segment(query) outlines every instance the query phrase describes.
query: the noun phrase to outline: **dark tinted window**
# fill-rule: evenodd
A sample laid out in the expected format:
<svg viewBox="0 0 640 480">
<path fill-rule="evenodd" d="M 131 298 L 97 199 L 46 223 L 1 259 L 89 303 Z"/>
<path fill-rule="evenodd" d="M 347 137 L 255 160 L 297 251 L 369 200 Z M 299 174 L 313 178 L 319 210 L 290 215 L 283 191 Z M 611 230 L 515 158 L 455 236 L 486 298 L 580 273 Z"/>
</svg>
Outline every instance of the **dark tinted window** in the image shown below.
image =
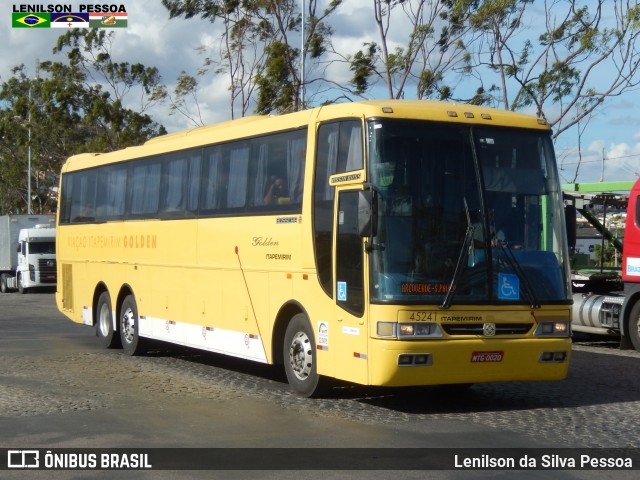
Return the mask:
<svg viewBox="0 0 640 480">
<path fill-rule="evenodd" d="M 199 216 L 286 213 L 300 213 L 302 208 L 306 151 L 306 129 L 289 132 L 279 133 L 202 148 L 197 148 L 70 173 L 63 175 L 60 211 L 60 223 L 73 223 L 100 222 L 133 218 L 182 218 Z"/>
<path fill-rule="evenodd" d="M 329 178 L 335 174 L 363 168 L 362 128 L 360 120 L 347 120 L 320 125 L 318 132 L 316 166 L 314 182 L 314 244 L 318 277 L 323 288 L 330 296 L 332 291 L 332 252 L 334 188 L 329 185 Z"/>
</svg>

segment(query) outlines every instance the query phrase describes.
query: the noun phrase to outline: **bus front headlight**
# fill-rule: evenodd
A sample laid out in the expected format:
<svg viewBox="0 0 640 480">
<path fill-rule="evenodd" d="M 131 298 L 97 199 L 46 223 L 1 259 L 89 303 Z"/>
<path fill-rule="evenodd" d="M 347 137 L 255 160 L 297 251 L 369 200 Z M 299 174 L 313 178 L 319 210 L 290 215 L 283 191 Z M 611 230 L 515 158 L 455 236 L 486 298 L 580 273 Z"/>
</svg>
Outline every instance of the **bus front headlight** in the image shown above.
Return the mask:
<svg viewBox="0 0 640 480">
<path fill-rule="evenodd" d="M 570 326 L 568 321 L 541 321 L 538 325 L 534 334 L 536 336 L 545 336 L 568 337 L 570 334 Z"/>
<path fill-rule="evenodd" d="M 443 336 L 440 326 L 436 323 L 432 322 L 412 322 L 402 323 L 378 321 L 376 330 L 377 336 L 382 337 L 405 339 L 439 338 Z"/>
</svg>

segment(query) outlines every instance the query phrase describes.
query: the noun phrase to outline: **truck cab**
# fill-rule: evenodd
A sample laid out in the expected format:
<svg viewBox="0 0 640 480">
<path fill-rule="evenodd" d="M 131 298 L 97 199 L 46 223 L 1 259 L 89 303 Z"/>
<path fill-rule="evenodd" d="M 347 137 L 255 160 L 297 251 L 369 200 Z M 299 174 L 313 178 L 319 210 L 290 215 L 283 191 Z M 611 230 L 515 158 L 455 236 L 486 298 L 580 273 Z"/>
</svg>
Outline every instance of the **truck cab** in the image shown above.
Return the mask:
<svg viewBox="0 0 640 480">
<path fill-rule="evenodd" d="M 622 269 L 610 274 L 576 275 L 573 279 L 573 308 L 572 329 L 577 332 L 621 336 L 621 348 L 634 348 L 640 352 L 640 179 L 634 182 L 617 182 L 590 184 L 575 184 L 569 193 L 565 192 L 565 200 L 570 210 L 565 217 L 575 219 L 575 211 L 580 212 L 622 255 Z M 591 215 L 587 207 L 589 200 L 583 193 L 600 191 L 629 191 L 624 232 L 624 249 L 621 241 L 609 231 L 595 216 Z M 575 224 L 568 229 L 570 246 L 575 246 Z"/>
<path fill-rule="evenodd" d="M 22 294 L 30 289 L 43 288 L 55 288 L 57 283 L 56 258 L 56 243 L 55 215 L 51 214 L 15 214 L 17 215 L 0 215 L 0 293 L 7 293 L 13 290 L 19 290 Z"/>
<path fill-rule="evenodd" d="M 9 280 L 8 284 L 10 288 L 16 288 L 22 293 L 26 293 L 29 289 L 47 287 L 55 287 L 57 278 L 55 248 L 55 229 L 45 225 L 38 225 L 34 228 L 20 229 L 17 248 L 17 261 L 16 276 Z"/>
<path fill-rule="evenodd" d="M 20 293 L 25 293 L 28 289 L 44 287 L 55 287 L 57 278 L 56 271 L 56 230 L 46 225 L 36 225 L 36 228 L 25 228 L 19 231 L 17 248 L 18 260 L 18 266 L 16 274 L 16 286 Z"/>
</svg>

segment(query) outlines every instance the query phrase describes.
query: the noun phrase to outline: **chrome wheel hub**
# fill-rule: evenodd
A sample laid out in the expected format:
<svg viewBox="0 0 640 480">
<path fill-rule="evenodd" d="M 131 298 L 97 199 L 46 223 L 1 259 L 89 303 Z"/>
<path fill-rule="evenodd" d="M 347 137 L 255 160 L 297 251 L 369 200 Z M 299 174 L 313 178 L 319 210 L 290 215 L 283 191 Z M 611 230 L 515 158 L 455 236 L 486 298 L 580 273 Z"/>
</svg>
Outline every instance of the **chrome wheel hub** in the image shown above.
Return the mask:
<svg viewBox="0 0 640 480">
<path fill-rule="evenodd" d="M 306 380 L 312 372 L 313 360 L 310 338 L 303 332 L 299 332 L 293 337 L 289 351 L 289 358 L 293 373 L 300 380 Z"/>
</svg>

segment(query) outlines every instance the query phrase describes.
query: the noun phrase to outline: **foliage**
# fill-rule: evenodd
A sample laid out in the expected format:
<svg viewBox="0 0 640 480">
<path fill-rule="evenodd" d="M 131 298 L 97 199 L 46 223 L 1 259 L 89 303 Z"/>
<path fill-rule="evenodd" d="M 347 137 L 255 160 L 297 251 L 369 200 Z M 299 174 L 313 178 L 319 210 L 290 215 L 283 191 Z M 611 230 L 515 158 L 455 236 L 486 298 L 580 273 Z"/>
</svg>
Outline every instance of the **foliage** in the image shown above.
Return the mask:
<svg viewBox="0 0 640 480">
<path fill-rule="evenodd" d="M 619 258 L 616 258 L 617 253 L 612 243 L 608 242 L 605 242 L 604 251 L 601 244 L 595 244 L 593 248 L 594 248 L 594 255 L 596 259 L 596 265 L 606 267 L 611 267 L 618 266 L 620 262 Z"/>
<path fill-rule="evenodd" d="M 472 68 L 481 76 L 485 68 L 497 73 L 500 87 L 493 90 L 500 95 L 493 100 L 505 109 L 520 110 L 534 109 L 534 113 L 543 118 L 553 127 L 555 137 L 581 122 L 588 122 L 594 112 L 608 99 L 634 90 L 640 84 L 638 41 L 640 33 L 640 7 L 636 0 L 610 0 L 584 1 L 546 0 L 542 3 L 529 0 L 456 0 L 454 8 L 466 13 L 481 44 L 473 48 L 475 62 Z M 530 34 L 531 27 L 524 21 L 531 10 L 544 6 L 544 23 L 536 36 Z"/>
<path fill-rule="evenodd" d="M 118 63 L 113 61 L 109 52 L 110 36 L 101 30 L 71 30 L 59 38 L 54 53 L 67 53 L 66 62 L 38 62 L 36 77 L 29 76 L 23 64 L 13 68 L 11 77 L 2 83 L 0 90 L 0 213 L 27 212 L 27 158 L 31 157 L 32 211 L 36 213 L 45 212 L 55 208 L 55 193 L 62 164 L 71 155 L 82 152 L 103 152 L 138 144 L 153 136 L 167 132 L 142 111 L 149 105 L 163 98 L 158 69 L 147 68 L 140 64 Z M 139 112 L 126 107 L 127 93 L 143 91 L 139 98 L 145 99 L 138 107 Z"/>
<path fill-rule="evenodd" d="M 343 0 L 332 0 L 326 3 L 326 8 L 320 12 L 317 0 L 305 1 L 304 23 L 302 13 L 298 8 L 299 0 L 161 0 L 171 17 L 201 17 L 221 26 L 221 42 L 212 49 L 204 46 L 200 49 L 208 53 L 199 74 L 203 75 L 209 73 L 213 67 L 213 73 L 228 76 L 231 118 L 235 117 L 239 108 L 240 115 L 246 115 L 253 100 L 256 113 L 283 113 L 298 110 L 306 105 L 304 86 L 324 79 L 320 77 L 310 78 L 304 75 L 307 60 L 317 61 L 328 51 L 332 31 L 325 21 L 341 4 Z M 185 112 L 187 108 L 185 92 L 176 90 L 174 104 L 181 107 L 173 109 Z M 187 93 L 197 105 L 197 78 L 191 77 L 196 83 Z M 294 44 L 302 33 L 303 26 L 305 41 Z"/>
<path fill-rule="evenodd" d="M 356 95 L 362 95 L 382 79 L 388 98 L 405 98 L 407 94 L 407 87 L 412 85 L 415 89 L 413 96 L 419 99 L 431 98 L 441 100 L 452 99 L 455 87 L 447 82 L 447 77 L 468 74 L 470 57 L 465 43 L 470 28 L 466 21 L 467 14 L 462 10 L 455 9 L 453 1 L 443 0 L 373 0 L 374 19 L 378 29 L 379 43 L 364 42 L 365 50 L 360 50 L 350 57 L 350 69 L 354 74 L 350 81 Z M 397 24 L 410 27 L 399 34 L 392 28 Z M 392 44 L 396 44 L 395 48 L 391 49 Z"/>
</svg>

